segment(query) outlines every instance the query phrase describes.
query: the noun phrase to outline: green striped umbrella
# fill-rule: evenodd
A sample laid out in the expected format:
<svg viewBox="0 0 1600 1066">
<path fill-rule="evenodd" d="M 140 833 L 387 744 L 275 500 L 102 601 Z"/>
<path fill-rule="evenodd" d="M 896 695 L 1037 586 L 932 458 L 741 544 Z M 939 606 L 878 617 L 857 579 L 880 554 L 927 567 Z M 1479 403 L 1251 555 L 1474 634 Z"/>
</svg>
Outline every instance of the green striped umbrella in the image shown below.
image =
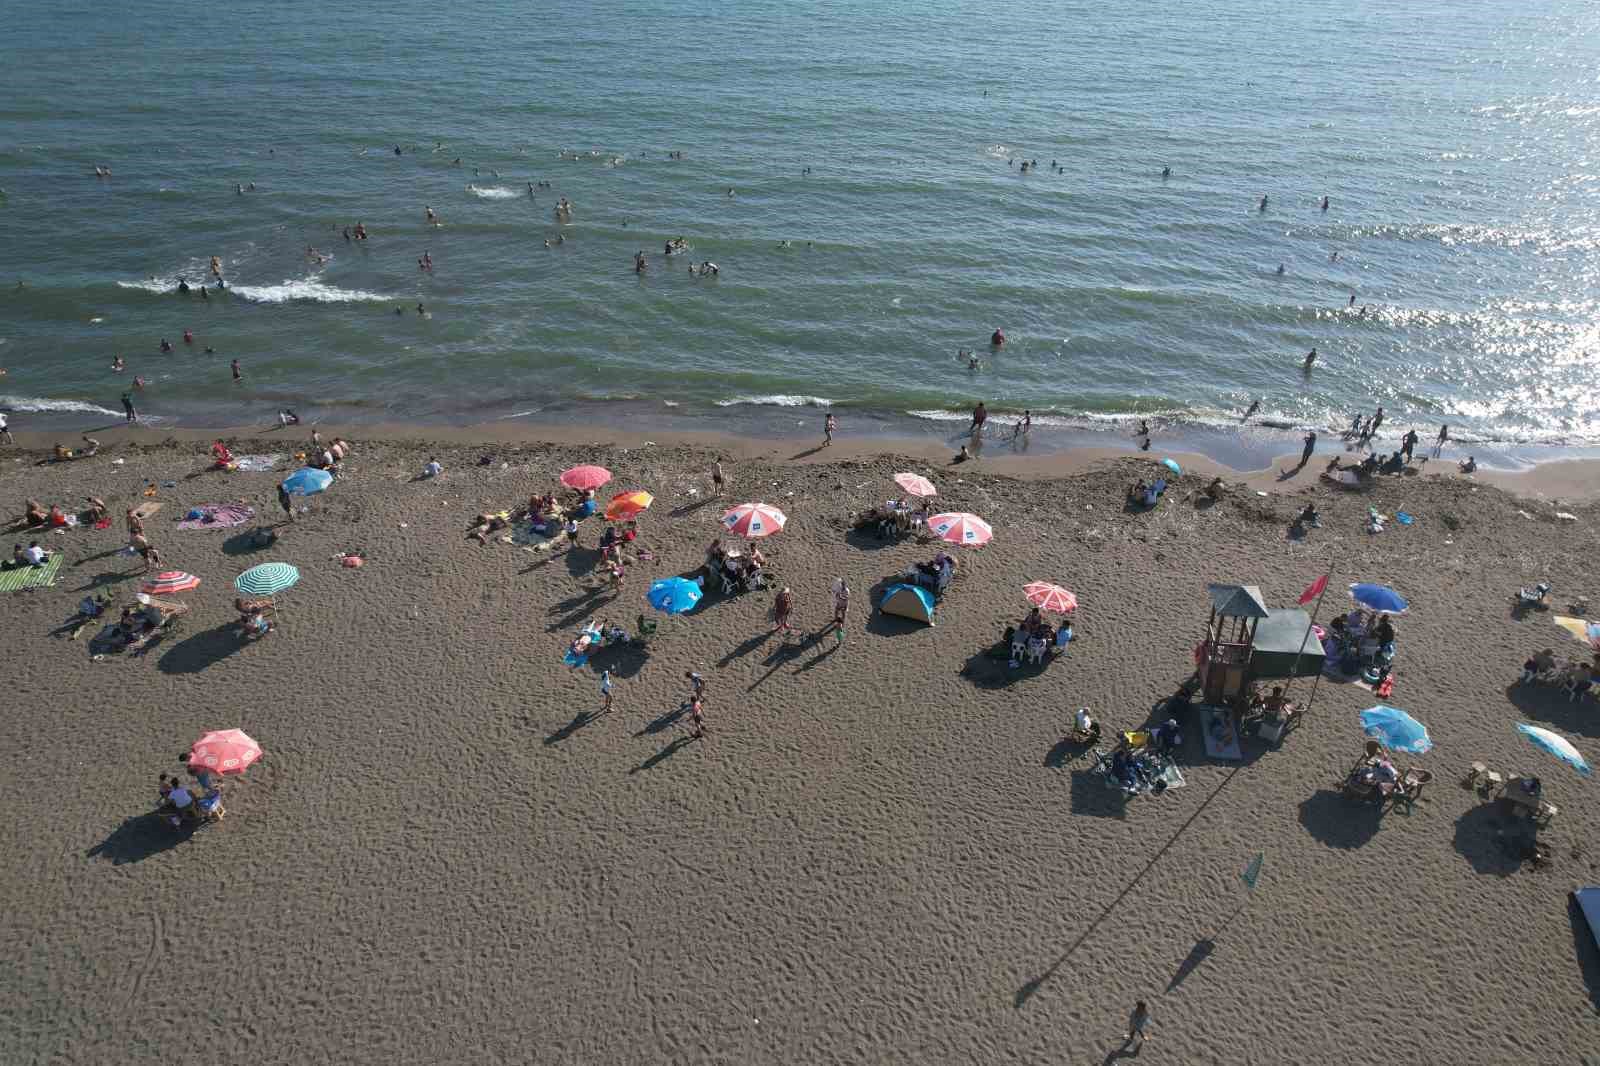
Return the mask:
<svg viewBox="0 0 1600 1066">
<path fill-rule="evenodd" d="M 234 582 L 236 589 L 247 596 L 270 597 L 296 584 L 299 579 L 299 571 L 288 563 L 272 562 L 255 566 L 238 576 Z"/>
</svg>

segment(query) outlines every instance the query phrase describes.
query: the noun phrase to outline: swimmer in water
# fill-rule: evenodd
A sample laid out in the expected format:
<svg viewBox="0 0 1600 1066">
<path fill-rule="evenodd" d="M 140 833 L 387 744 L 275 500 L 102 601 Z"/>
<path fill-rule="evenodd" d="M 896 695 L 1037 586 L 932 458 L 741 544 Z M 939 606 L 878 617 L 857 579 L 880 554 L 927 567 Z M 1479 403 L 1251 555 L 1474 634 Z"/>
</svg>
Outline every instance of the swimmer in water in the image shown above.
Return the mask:
<svg viewBox="0 0 1600 1066">
<path fill-rule="evenodd" d="M 212 355 L 216 354 L 214 347 L 206 346 L 204 349 L 204 354 Z"/>
<path fill-rule="evenodd" d="M 122 358 L 119 354 L 114 356 L 110 369 L 114 372 L 121 372 L 126 368 Z"/>
<path fill-rule="evenodd" d="M 190 287 L 185 278 L 180 277 L 177 288 L 177 293 L 186 295 L 190 292 Z"/>
<path fill-rule="evenodd" d="M 419 302 L 416 309 L 419 316 L 425 316 L 426 313 L 423 304 Z"/>
<path fill-rule="evenodd" d="M 186 328 L 183 333 L 183 339 L 184 343 L 192 345 L 193 341 L 193 335 L 191 329 Z"/>
<path fill-rule="evenodd" d="M 1336 249 L 1330 256 L 1330 262 L 1337 262 L 1339 257 L 1339 253 Z"/>
<path fill-rule="evenodd" d="M 208 301 L 209 299 L 208 290 L 206 286 L 202 285 L 199 289 L 200 296 L 203 301 Z"/>
<path fill-rule="evenodd" d="M 1320 208 L 1322 212 L 1327 212 L 1329 208 L 1329 198 L 1325 195 L 1321 200 Z"/>
<path fill-rule="evenodd" d="M 1281 276 L 1285 274 L 1285 265 L 1281 262 L 1276 269 L 1276 275 Z"/>
<path fill-rule="evenodd" d="M 437 217 L 430 206 L 425 206 L 425 214 L 427 224 L 435 226 L 439 224 Z"/>
<path fill-rule="evenodd" d="M 393 154 L 396 156 L 400 156 L 403 154 L 400 146 L 395 145 L 393 149 Z"/>
<path fill-rule="evenodd" d="M 1163 180 L 1170 178 L 1171 171 L 1170 166 L 1164 166 L 1161 175 Z"/>
<path fill-rule="evenodd" d="M 1151 434 L 1147 419 L 1141 419 L 1140 423 L 1135 435 L 1148 438 Z"/>
<path fill-rule="evenodd" d="M 1269 201 L 1267 195 L 1263 195 L 1260 200 L 1257 212 L 1264 213 L 1267 207 Z"/>
<path fill-rule="evenodd" d="M 1317 350 L 1313 347 L 1306 356 L 1303 363 L 1303 369 L 1309 371 L 1313 366 L 1317 358 Z"/>
<path fill-rule="evenodd" d="M 143 390 L 145 386 L 145 380 L 140 376 L 136 376 L 133 383 L 134 390 Z"/>
<path fill-rule="evenodd" d="M 221 271 L 220 258 L 216 256 L 212 256 L 210 262 L 210 272 L 217 278 L 221 278 Z"/>
<path fill-rule="evenodd" d="M 236 195 L 243 195 L 243 188 L 242 184 L 236 183 Z"/>
<path fill-rule="evenodd" d="M 160 342 L 160 350 L 164 353 L 169 353 L 174 349 L 170 343 L 166 338 L 162 338 Z"/>
<path fill-rule="evenodd" d="M 240 380 L 242 376 L 238 360 L 234 358 L 231 362 L 231 369 L 232 379 L 236 381 Z"/>
<path fill-rule="evenodd" d="M 1246 421 L 1258 411 L 1261 405 L 1259 400 L 1256 400 L 1251 403 L 1241 419 L 1242 422 Z"/>
</svg>

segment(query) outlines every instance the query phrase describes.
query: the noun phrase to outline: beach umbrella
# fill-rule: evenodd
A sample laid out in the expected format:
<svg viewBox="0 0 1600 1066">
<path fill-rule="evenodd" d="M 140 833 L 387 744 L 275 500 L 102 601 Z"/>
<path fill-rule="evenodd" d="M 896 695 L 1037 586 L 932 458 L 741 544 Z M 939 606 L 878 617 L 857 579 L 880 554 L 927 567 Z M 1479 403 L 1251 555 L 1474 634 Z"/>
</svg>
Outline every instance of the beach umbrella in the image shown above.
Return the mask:
<svg viewBox="0 0 1600 1066">
<path fill-rule="evenodd" d="M 893 479 L 897 485 L 907 493 L 920 497 L 931 497 L 937 494 L 935 486 L 926 478 L 911 472 L 902 472 L 894 475 Z"/>
<path fill-rule="evenodd" d="M 612 480 L 612 473 L 603 467 L 588 465 L 579 465 L 562 472 L 559 479 L 562 484 L 570 488 L 582 491 L 596 489 Z"/>
<path fill-rule="evenodd" d="M 1389 706 L 1378 705 L 1361 712 L 1360 718 L 1366 735 L 1378 740 L 1387 748 L 1415 754 L 1425 753 L 1433 747 L 1425 726 L 1403 711 Z"/>
<path fill-rule="evenodd" d="M 326 490 L 333 482 L 333 476 L 326 471 L 310 467 L 305 467 L 288 476 L 282 483 L 283 490 L 291 495 L 308 496 L 317 494 Z"/>
<path fill-rule="evenodd" d="M 199 578 L 186 572 L 174 570 L 162 572 L 142 582 L 140 588 L 142 592 L 152 595 L 170 595 L 192 590 L 202 584 Z"/>
<path fill-rule="evenodd" d="M 291 565 L 279 562 L 271 562 L 257 565 L 239 575 L 234 582 L 236 589 L 247 596 L 258 597 L 271 597 L 294 585 L 299 579 L 299 571 Z"/>
<path fill-rule="evenodd" d="M 193 744 L 187 763 L 191 769 L 212 771 L 218 773 L 237 773 L 242 771 L 262 756 L 262 750 L 257 742 L 239 729 L 229 729 L 206 733 Z"/>
<path fill-rule="evenodd" d="M 1349 586 L 1349 591 L 1353 600 L 1364 607 L 1391 614 L 1402 614 L 1408 610 L 1408 602 L 1393 589 L 1385 585 L 1366 583 L 1357 583 Z"/>
<path fill-rule="evenodd" d="M 621 520 L 634 518 L 640 513 L 648 509 L 653 501 L 653 495 L 643 490 L 630 490 L 614 496 L 605 509 L 604 516 L 610 520 Z"/>
<path fill-rule="evenodd" d="M 744 503 L 723 514 L 722 524 L 732 534 L 752 539 L 768 536 L 780 531 L 787 521 L 786 514 L 774 507 L 760 503 Z"/>
<path fill-rule="evenodd" d="M 935 515 L 928 520 L 927 527 L 932 533 L 947 542 L 967 546 L 977 546 L 988 543 L 992 538 L 992 528 L 983 520 L 976 515 L 952 512 Z"/>
<path fill-rule="evenodd" d="M 1029 603 L 1041 609 L 1055 613 L 1067 613 L 1075 610 L 1078 603 L 1074 594 L 1061 586 L 1045 582 L 1034 582 L 1024 586 L 1024 594 Z"/>
<path fill-rule="evenodd" d="M 701 600 L 703 593 L 701 586 L 694 581 L 679 577 L 657 580 L 650 587 L 647 593 L 647 600 L 654 609 L 670 614 L 678 614 L 690 610 Z"/>
<path fill-rule="evenodd" d="M 1551 621 L 1574 637 L 1597 651 L 1600 651 L 1600 622 L 1565 616 L 1554 616 Z"/>
<path fill-rule="evenodd" d="M 1162 460 L 1162 464 L 1175 475 L 1182 475 L 1182 468 L 1178 462 L 1169 457 Z"/>
<path fill-rule="evenodd" d="M 1537 746 L 1559 759 L 1567 763 L 1586 776 L 1591 775 L 1591 768 L 1584 758 L 1568 740 L 1555 732 L 1541 727 L 1518 723 L 1515 728 Z"/>
</svg>

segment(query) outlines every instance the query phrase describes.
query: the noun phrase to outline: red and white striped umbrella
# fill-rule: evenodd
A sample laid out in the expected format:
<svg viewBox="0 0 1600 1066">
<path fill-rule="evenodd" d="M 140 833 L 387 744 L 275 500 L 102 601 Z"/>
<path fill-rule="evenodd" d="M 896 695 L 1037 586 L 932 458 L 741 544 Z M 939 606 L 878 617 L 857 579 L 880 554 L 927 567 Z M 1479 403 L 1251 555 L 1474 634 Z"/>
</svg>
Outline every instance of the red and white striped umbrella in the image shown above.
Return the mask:
<svg viewBox="0 0 1600 1066">
<path fill-rule="evenodd" d="M 159 573 L 141 584 L 141 591 L 151 595 L 170 595 L 192 590 L 202 584 L 199 578 L 186 572 L 173 570 Z"/>
<path fill-rule="evenodd" d="M 902 472 L 894 475 L 893 479 L 897 485 L 909 494 L 921 497 L 931 497 L 937 494 L 935 486 L 926 478 L 910 472 Z"/>
<path fill-rule="evenodd" d="M 1029 603 L 1043 610 L 1061 614 L 1076 610 L 1077 600 L 1072 592 L 1056 584 L 1045 582 L 1032 582 L 1024 587 L 1025 596 Z"/>
<path fill-rule="evenodd" d="M 191 749 L 188 764 L 192 769 L 202 769 L 220 773 L 234 773 L 241 772 L 262 756 L 262 750 L 259 744 L 238 728 L 209 732 L 196 741 Z"/>
<path fill-rule="evenodd" d="M 983 519 L 969 513 L 953 513 L 938 514 L 928 520 L 927 526 L 930 531 L 946 542 L 966 546 L 978 546 L 989 542 L 993 535 L 992 529 Z"/>
<path fill-rule="evenodd" d="M 612 480 L 611 472 L 601 466 L 583 465 L 570 468 L 561 474 L 559 480 L 565 486 L 581 491 L 596 489 Z"/>
<path fill-rule="evenodd" d="M 722 523 L 731 534 L 747 538 L 760 538 L 779 532 L 787 521 L 785 514 L 776 508 L 762 503 L 744 503 L 723 514 Z"/>
</svg>

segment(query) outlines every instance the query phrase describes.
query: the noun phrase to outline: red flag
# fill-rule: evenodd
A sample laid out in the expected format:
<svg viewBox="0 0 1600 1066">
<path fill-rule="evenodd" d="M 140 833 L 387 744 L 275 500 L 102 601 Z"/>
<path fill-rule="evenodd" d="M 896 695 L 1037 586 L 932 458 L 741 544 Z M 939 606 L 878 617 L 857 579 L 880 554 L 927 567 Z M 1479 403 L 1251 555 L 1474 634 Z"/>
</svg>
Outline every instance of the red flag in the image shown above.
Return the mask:
<svg viewBox="0 0 1600 1066">
<path fill-rule="evenodd" d="M 1323 575 L 1305 589 L 1297 602 L 1303 606 L 1309 604 L 1318 599 L 1326 589 L 1328 582 L 1328 575 Z"/>
</svg>

